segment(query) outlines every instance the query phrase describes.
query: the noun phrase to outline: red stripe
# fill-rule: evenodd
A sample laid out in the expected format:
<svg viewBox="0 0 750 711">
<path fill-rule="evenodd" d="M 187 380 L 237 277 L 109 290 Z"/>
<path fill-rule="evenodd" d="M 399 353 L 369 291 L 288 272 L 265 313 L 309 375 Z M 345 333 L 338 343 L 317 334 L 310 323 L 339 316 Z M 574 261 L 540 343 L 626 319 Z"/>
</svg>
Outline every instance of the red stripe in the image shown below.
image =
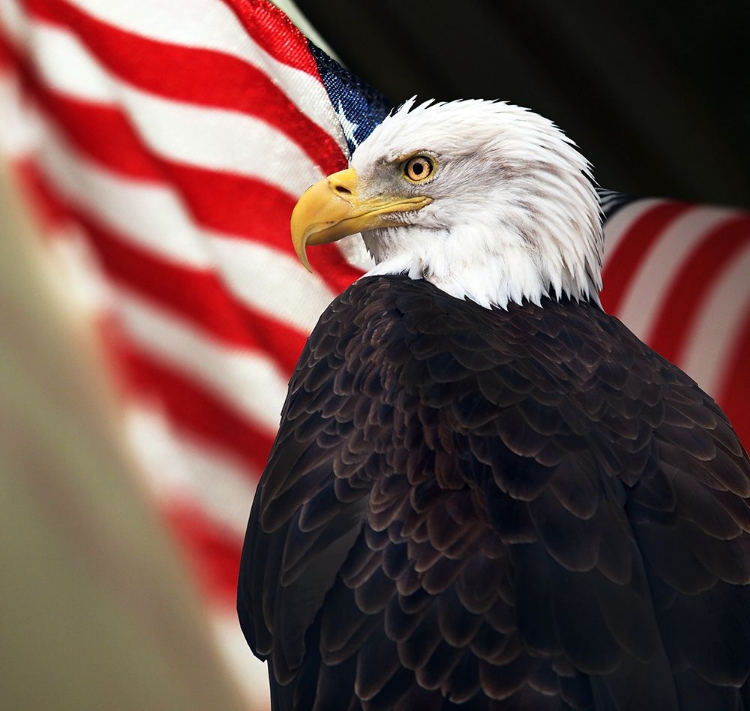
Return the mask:
<svg viewBox="0 0 750 711">
<path fill-rule="evenodd" d="M 170 527 L 184 548 L 188 563 L 192 569 L 204 593 L 211 602 L 234 607 L 236 600 L 236 589 L 242 542 L 237 536 L 214 523 L 199 507 L 187 504 L 183 500 L 162 503 L 162 511 Z M 250 502 L 248 502 L 248 515 L 250 508 Z"/>
<path fill-rule="evenodd" d="M 289 223 L 296 200 L 281 190 L 259 180 L 204 168 L 176 163 L 160 157 L 141 145 L 140 141 L 117 111 L 103 109 L 94 112 L 99 122 L 95 122 L 86 108 L 79 111 L 87 118 L 80 124 L 72 120 L 74 109 L 69 100 L 39 90 L 35 96 L 47 96 L 49 114 L 54 120 L 65 119 L 60 126 L 86 154 L 107 165 L 111 161 L 116 169 L 128 174 L 121 156 L 133 165 L 140 159 L 141 169 L 131 177 L 160 176 L 166 184 L 179 191 L 190 217 L 199 225 L 218 232 L 240 237 L 244 236 L 296 259 L 290 236 Z M 334 244 L 310 251 L 310 262 L 320 276 L 335 293 L 341 292 L 360 276 L 361 272 L 348 264 Z M 138 152 L 142 159 L 134 157 Z"/>
<path fill-rule="evenodd" d="M 285 373 L 290 374 L 305 343 L 306 335 L 235 299 L 215 273 L 178 264 L 162 259 L 153 253 L 130 243 L 83 214 L 72 211 L 49 189 L 44 180 L 30 165 L 24 170 L 26 187 L 31 188 L 35 204 L 44 205 L 44 213 L 55 214 L 60 221 L 65 216 L 81 225 L 91 239 L 91 246 L 100 259 L 102 266 L 112 279 L 185 319 L 228 345 L 261 351 L 270 355 Z"/>
<path fill-rule="evenodd" d="M 307 39 L 283 12 L 265 0 L 222 0 L 231 9 L 253 39 L 278 61 L 319 78 L 316 63 L 309 51 Z"/>
<path fill-rule="evenodd" d="M 26 85 L 44 113 L 67 137 L 72 144 L 97 162 L 113 170 L 138 180 L 164 181 L 165 177 L 161 160 L 144 144 L 140 136 L 133 129 L 127 117 L 117 109 L 64 96 L 49 89 L 29 73 L 25 75 Z"/>
<path fill-rule="evenodd" d="M 255 471 L 262 471 L 273 441 L 273 436 L 253 423 L 202 385 L 168 365 L 123 343 L 123 357 L 126 364 L 130 387 L 152 399 L 156 394 L 170 418 L 181 430 L 191 434 L 198 439 L 228 451 L 249 464 Z"/>
<path fill-rule="evenodd" d="M 686 337 L 697 314 L 709 291 L 720 277 L 722 272 L 736 255 L 750 240 L 750 216 L 742 214 L 727 221 L 707 233 L 674 276 L 666 295 L 661 302 L 648 341 L 650 345 L 664 357 L 675 362 L 681 359 Z"/>
<path fill-rule="evenodd" d="M 76 146 L 98 161 L 118 171 L 139 179 L 159 180 L 164 176 L 156 164 L 155 158 L 134 130 L 127 116 L 118 108 L 79 99 L 62 94 L 47 86 L 38 74 L 34 65 L 27 56 L 17 51 L 0 32 L 0 55 L 4 54 L 12 58 L 23 91 L 33 97 L 34 102 L 44 109 L 47 117 L 59 127 Z"/>
<path fill-rule="evenodd" d="M 719 394 L 718 401 L 725 411 L 746 449 L 750 450 L 750 367 L 750 309 L 750 305 L 744 315 L 733 352 L 726 356 L 726 364 L 723 380 L 718 390 Z"/>
<path fill-rule="evenodd" d="M 134 132 L 127 118 L 118 109 L 89 104 L 57 94 L 38 83 L 31 89 L 48 115 L 82 152 L 92 159 L 130 178 L 156 181 L 174 187 L 186 199 L 182 201 L 196 222 L 218 232 L 246 236 L 294 256 L 294 252 L 289 235 L 289 223 L 296 199 L 281 190 L 262 181 L 229 173 L 176 163 L 160 156 L 143 143 L 140 136 Z"/>
<path fill-rule="evenodd" d="M 667 225 L 690 208 L 690 204 L 664 201 L 647 210 L 636 219 L 622 236 L 615 251 L 609 256 L 603 270 L 602 277 L 604 288 L 601 294 L 602 305 L 609 313 L 617 313 L 637 271 L 651 248 L 657 241 Z"/>
<path fill-rule="evenodd" d="M 30 65 L 19 58 L 26 88 L 46 110 L 49 119 L 55 122 L 77 147 L 94 160 L 135 179 L 159 179 L 179 190 L 192 217 L 200 224 L 218 232 L 246 236 L 294 257 L 294 252 L 289 235 L 289 222 L 295 201 L 290 195 L 260 180 L 178 163 L 163 158 L 151 150 L 134 131 L 128 119 L 116 108 L 92 104 L 61 95 L 47 88 L 39 79 Z M 363 273 L 349 265 L 335 245 L 325 245 L 310 252 L 310 263 L 334 292 L 341 292 Z"/>
<path fill-rule="evenodd" d="M 90 223 L 85 225 L 87 231 L 93 238 L 93 245 L 102 261 L 103 266 L 113 280 L 146 297 L 172 313 L 178 315 L 229 346 L 261 351 L 271 356 L 287 376 L 292 373 L 304 345 L 305 335 L 273 319 L 234 300 L 226 291 L 216 275 L 165 262 L 94 227 Z"/>
<path fill-rule="evenodd" d="M 27 158 L 14 163 L 14 170 L 22 189 L 23 197 L 29 201 L 31 206 L 31 213 L 42 229 L 42 237 L 47 237 L 49 233 L 53 232 L 61 227 L 71 219 L 69 209 L 50 194 L 45 182 L 39 171 L 33 158 Z"/>
<path fill-rule="evenodd" d="M 300 111 L 273 81 L 258 68 L 238 58 L 211 50 L 168 44 L 129 33 L 95 19 L 63 0 L 24 0 L 22 4 L 36 17 L 61 26 L 78 35 L 102 64 L 125 81 L 147 91 L 164 97 L 197 105 L 218 107 L 241 112 L 264 120 L 295 142 L 326 174 L 342 169 L 346 162 L 340 147 L 332 137 Z"/>
<path fill-rule="evenodd" d="M 16 63 L 14 55 L 11 51 L 2 31 L 4 26 L 0 22 L 0 70 L 3 74 L 7 73 L 15 74 L 17 70 Z"/>
</svg>

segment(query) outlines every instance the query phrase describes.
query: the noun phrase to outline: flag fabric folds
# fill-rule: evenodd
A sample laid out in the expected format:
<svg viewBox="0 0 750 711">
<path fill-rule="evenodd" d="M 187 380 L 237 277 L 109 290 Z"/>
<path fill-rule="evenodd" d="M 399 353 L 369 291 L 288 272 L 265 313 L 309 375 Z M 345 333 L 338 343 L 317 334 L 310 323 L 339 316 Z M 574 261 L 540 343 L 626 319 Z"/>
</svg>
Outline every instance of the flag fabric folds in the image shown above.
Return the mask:
<svg viewBox="0 0 750 711">
<path fill-rule="evenodd" d="M 298 196 L 314 181 L 345 166 L 349 153 L 389 111 L 388 102 L 307 40 L 279 10 L 265 0 L 128 0 L 0 0 L 0 143 L 14 163 L 52 250 L 58 252 L 84 305 L 98 322 L 121 390 L 130 441 L 166 517 L 184 545 L 232 659 L 241 670 L 249 657 L 231 611 L 242 537 L 255 486 L 274 436 L 288 379 L 307 336 L 325 306 L 366 269 L 367 261 L 355 239 L 311 250 L 312 276 L 296 260 L 288 234 L 289 216 Z M 606 233 L 603 304 L 666 357 L 683 367 L 724 407 L 744 441 L 750 442 L 750 278 L 750 215 L 741 211 L 605 193 Z"/>
</svg>

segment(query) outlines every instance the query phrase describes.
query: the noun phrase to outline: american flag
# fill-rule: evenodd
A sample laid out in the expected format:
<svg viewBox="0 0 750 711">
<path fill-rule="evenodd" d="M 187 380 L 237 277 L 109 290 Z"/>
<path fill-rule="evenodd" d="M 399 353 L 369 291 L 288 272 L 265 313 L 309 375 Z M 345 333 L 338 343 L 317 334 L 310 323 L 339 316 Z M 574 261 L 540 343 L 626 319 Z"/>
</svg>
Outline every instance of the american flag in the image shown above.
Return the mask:
<svg viewBox="0 0 750 711">
<path fill-rule="evenodd" d="M 0 0 L 0 143 L 15 165 L 51 248 L 61 256 L 81 303 L 98 323 L 121 392 L 130 442 L 163 512 L 187 552 L 225 654 L 248 690 L 257 689 L 252 663 L 233 613 L 237 566 L 251 499 L 275 432 L 287 382 L 306 338 L 326 304 L 361 274 L 367 263 L 356 241 L 311 250 L 312 276 L 295 260 L 287 229 L 295 199 L 314 181 L 346 166 L 347 157 L 389 110 L 388 103 L 305 38 L 282 12 L 265 0 Z M 750 442 L 750 226 L 750 215 L 739 210 L 603 193 L 607 221 L 603 305 L 665 356 L 682 366 L 724 407 L 744 441 Z"/>
</svg>

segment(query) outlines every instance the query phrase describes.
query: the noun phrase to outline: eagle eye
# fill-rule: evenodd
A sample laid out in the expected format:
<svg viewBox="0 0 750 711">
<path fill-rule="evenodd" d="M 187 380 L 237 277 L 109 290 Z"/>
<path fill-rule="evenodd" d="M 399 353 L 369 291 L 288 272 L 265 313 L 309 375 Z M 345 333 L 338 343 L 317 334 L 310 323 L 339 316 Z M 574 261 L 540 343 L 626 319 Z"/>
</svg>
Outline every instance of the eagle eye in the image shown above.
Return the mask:
<svg viewBox="0 0 750 711">
<path fill-rule="evenodd" d="M 404 175 L 407 180 L 414 183 L 420 183 L 425 181 L 434 173 L 435 167 L 435 163 L 433 159 L 428 156 L 422 155 L 417 155 L 408 159 L 404 164 Z"/>
</svg>

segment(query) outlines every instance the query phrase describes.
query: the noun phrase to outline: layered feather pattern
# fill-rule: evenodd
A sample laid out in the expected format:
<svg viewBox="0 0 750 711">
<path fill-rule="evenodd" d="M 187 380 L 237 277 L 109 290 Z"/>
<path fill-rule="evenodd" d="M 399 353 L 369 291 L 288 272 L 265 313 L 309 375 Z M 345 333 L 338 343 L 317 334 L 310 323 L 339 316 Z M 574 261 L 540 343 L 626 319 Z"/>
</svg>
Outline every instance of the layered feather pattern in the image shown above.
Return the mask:
<svg viewBox="0 0 750 711">
<path fill-rule="evenodd" d="M 685 374 L 653 352 L 595 304 L 563 300 L 490 309 L 449 296 L 427 282 L 392 275 L 361 279 L 331 304 L 312 334 L 292 380 L 280 431 L 253 507 L 244 550 L 239 593 L 240 619 L 253 650 L 271 664 L 274 709 L 458 710 L 739 711 L 749 707 L 747 678 L 750 666 L 750 463 L 722 412 Z"/>
</svg>

